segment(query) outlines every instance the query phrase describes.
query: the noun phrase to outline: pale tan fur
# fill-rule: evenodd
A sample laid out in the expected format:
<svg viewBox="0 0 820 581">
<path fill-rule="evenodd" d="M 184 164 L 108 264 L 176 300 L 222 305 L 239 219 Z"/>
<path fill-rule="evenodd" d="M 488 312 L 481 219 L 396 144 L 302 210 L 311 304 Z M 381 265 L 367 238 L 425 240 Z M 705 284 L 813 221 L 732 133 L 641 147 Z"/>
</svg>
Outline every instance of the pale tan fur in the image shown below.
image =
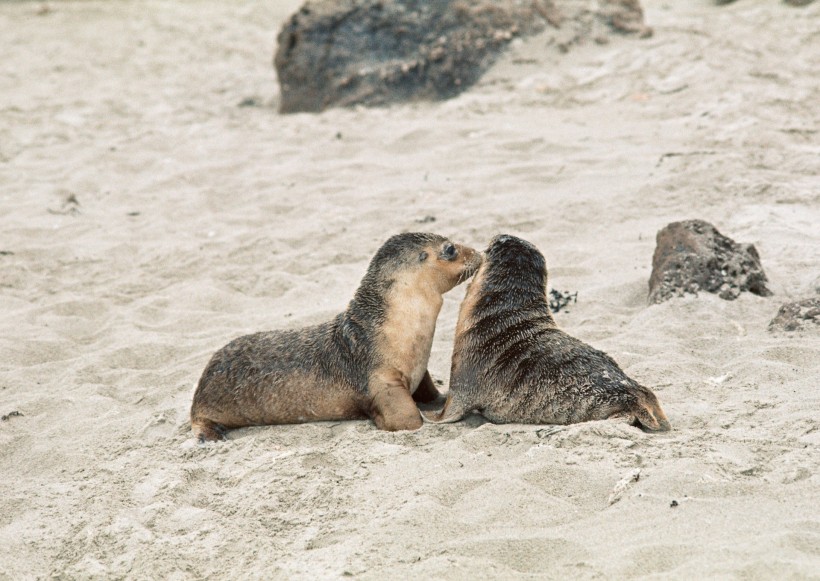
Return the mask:
<svg viewBox="0 0 820 581">
<path fill-rule="evenodd" d="M 383 326 L 382 350 L 385 364 L 398 370 L 408 377 L 411 393 L 415 391 L 424 375 L 431 350 L 436 323 L 443 301 L 437 282 L 429 279 L 433 278 L 434 272 L 423 272 L 421 276 L 415 276 L 413 272 L 402 276 L 395 282 L 388 298 L 387 318 Z"/>
<path fill-rule="evenodd" d="M 434 335 L 437 318 L 443 303 L 443 294 L 462 282 L 465 272 L 465 264 L 474 263 L 481 258 L 472 249 L 456 244 L 458 258 L 452 262 L 437 261 L 436 256 L 440 249 L 433 247 L 428 248 L 429 260 L 434 266 L 422 265 L 422 272 L 405 272 L 395 279 L 387 299 L 387 316 L 382 328 L 379 344 L 383 365 L 371 375 L 370 391 L 373 396 L 374 419 L 380 428 L 389 430 L 418 428 L 424 423 L 412 397 L 426 373 Z"/>
</svg>

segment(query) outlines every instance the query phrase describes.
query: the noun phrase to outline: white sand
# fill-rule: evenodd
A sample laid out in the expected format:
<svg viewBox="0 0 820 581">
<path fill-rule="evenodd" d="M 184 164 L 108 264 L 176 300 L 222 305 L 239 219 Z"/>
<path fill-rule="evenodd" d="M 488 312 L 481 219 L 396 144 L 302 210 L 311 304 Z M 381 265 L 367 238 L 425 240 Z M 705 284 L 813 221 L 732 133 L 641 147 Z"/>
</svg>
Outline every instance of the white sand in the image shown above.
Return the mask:
<svg viewBox="0 0 820 581">
<path fill-rule="evenodd" d="M 770 334 L 765 328 L 783 301 L 813 295 L 820 268 L 820 3 L 798 10 L 774 1 L 742 1 L 719 9 L 706 0 L 645 2 L 653 39 L 622 38 L 561 54 L 538 37 L 520 44 L 474 89 L 451 102 L 285 116 L 276 114 L 277 87 L 270 62 L 278 28 L 299 2 L 57 2 L 42 16 L 37 2 L 0 2 L 0 252 L 0 290 L 0 414 L 23 413 L 0 423 L 0 579 L 403 578 L 475 579 L 590 578 L 820 578 L 820 333 Z M 632 377 L 655 389 L 675 429 L 669 435 L 648 435 L 617 421 L 582 424 L 552 432 L 542 426 L 488 424 L 475 417 L 460 424 L 424 427 L 416 433 L 384 434 L 365 421 L 240 429 L 222 444 L 195 446 L 186 423 L 193 386 L 212 352 L 240 333 L 318 322 L 344 309 L 377 246 L 393 232 L 429 229 L 482 248 L 496 232 L 520 234 L 545 252 L 555 288 L 579 291 L 579 303 L 557 319 L 567 331 L 610 353 Z M 654 234 L 669 221 L 704 218 L 736 240 L 756 244 L 776 296 L 725 302 L 711 295 L 646 306 Z M 429 370 L 445 383 L 461 287 L 446 296 Z M 248 96 L 263 106 L 237 107 Z"/>
</svg>

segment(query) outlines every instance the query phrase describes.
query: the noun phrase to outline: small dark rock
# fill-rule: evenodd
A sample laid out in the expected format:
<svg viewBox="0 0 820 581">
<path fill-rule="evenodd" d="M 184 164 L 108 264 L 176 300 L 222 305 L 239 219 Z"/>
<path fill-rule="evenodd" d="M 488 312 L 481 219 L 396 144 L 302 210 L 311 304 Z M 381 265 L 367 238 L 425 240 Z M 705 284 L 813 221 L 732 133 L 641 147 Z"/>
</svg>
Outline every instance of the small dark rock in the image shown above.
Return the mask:
<svg viewBox="0 0 820 581">
<path fill-rule="evenodd" d="M 416 219 L 415 222 L 422 224 L 431 223 L 436 221 L 436 217 L 431 215 L 427 215 L 422 218 Z"/>
<path fill-rule="evenodd" d="M 550 426 L 552 427 L 537 429 L 535 432 L 536 436 L 540 439 L 548 438 L 549 437 L 560 431 L 560 428 L 556 426 Z"/>
<path fill-rule="evenodd" d="M 820 298 L 809 298 L 803 300 L 784 304 L 780 308 L 777 314 L 769 325 L 769 331 L 790 331 L 803 330 L 813 328 L 820 328 Z"/>
<path fill-rule="evenodd" d="M 78 215 L 80 212 L 80 202 L 75 194 L 68 193 L 64 195 L 61 206 L 59 210 L 48 208 L 47 211 L 52 214 L 59 215 Z"/>
<path fill-rule="evenodd" d="M 238 103 L 238 107 L 242 108 L 247 107 L 255 107 L 259 105 L 259 103 L 256 98 L 252 97 L 247 97 Z"/>
<path fill-rule="evenodd" d="M 20 412 L 15 410 L 16 411 L 12 411 L 7 414 L 0 416 L 0 421 L 6 421 L 13 417 L 21 417 L 24 415 Z"/>
<path fill-rule="evenodd" d="M 761 296 L 771 296 L 771 291 L 765 286 L 768 280 L 762 268 L 759 256 L 753 244 L 740 244 L 723 235 L 707 222 L 700 220 L 689 220 L 670 224 L 657 233 L 657 243 L 653 258 L 653 268 L 649 282 L 649 303 L 659 303 L 686 293 L 696 294 L 701 291 L 716 293 L 723 299 L 732 300 L 738 297 L 741 292 L 748 291 Z"/>
<path fill-rule="evenodd" d="M 601 15 L 610 26 L 615 30 L 622 33 L 636 33 L 642 38 L 647 38 L 652 36 L 653 30 L 644 23 L 644 17 L 642 8 L 638 0 L 606 0 L 598 4 L 601 11 Z"/>
<path fill-rule="evenodd" d="M 676 500 L 672 500 L 670 504 L 670 507 L 673 508 L 679 506 L 679 504 Z"/>
<path fill-rule="evenodd" d="M 568 291 L 558 291 L 554 289 L 551 289 L 549 295 L 549 307 L 552 312 L 556 313 L 567 306 L 571 303 L 577 303 L 577 296 L 578 292 L 571 293 Z"/>
</svg>

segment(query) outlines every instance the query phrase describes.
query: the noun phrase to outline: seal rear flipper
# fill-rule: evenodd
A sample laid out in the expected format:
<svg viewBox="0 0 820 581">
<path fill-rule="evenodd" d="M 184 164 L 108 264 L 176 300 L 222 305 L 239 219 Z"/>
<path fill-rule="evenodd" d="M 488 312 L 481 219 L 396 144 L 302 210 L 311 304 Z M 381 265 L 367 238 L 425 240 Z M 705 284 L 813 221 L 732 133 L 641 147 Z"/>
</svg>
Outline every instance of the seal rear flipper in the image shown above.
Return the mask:
<svg viewBox="0 0 820 581">
<path fill-rule="evenodd" d="M 654 432 L 665 432 L 671 430 L 671 426 L 665 414 L 659 405 L 653 405 L 646 402 L 642 402 L 632 410 L 635 417 L 634 424 L 645 431 Z"/>
<path fill-rule="evenodd" d="M 196 418 L 191 421 L 193 434 L 201 444 L 207 441 L 213 441 L 226 440 L 226 429 L 225 427 L 210 420 L 202 418 Z"/>
<path fill-rule="evenodd" d="M 450 395 L 448 395 L 443 408 L 438 414 L 427 415 L 422 410 L 421 415 L 425 422 L 437 424 L 448 423 L 452 423 L 461 420 L 466 413 L 462 406 L 457 403 L 454 403 L 454 398 Z"/>
</svg>

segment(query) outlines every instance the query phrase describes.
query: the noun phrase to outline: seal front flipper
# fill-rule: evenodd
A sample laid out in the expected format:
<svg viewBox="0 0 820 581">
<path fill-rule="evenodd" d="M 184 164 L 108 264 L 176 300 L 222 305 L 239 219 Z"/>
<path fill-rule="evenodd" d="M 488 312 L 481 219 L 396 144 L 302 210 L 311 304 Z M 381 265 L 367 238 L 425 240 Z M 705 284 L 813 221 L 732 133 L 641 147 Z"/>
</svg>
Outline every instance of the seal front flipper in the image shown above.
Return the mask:
<svg viewBox="0 0 820 581">
<path fill-rule="evenodd" d="M 375 373 L 369 384 L 369 390 L 372 396 L 370 416 L 378 428 L 386 431 L 415 430 L 420 428 L 423 424 L 420 413 L 410 393 L 410 385 L 407 377 L 398 370 L 391 369 Z"/>
<path fill-rule="evenodd" d="M 462 405 L 454 401 L 453 395 L 448 395 L 443 409 L 437 414 L 429 416 L 422 412 L 421 415 L 425 422 L 437 424 L 448 423 L 453 423 L 462 419 L 467 414 Z"/>
<path fill-rule="evenodd" d="M 443 401 L 444 397 L 437 389 L 430 375 L 429 371 L 425 371 L 424 376 L 412 396 L 414 401 L 418 403 L 433 403 L 440 399 Z"/>
</svg>

